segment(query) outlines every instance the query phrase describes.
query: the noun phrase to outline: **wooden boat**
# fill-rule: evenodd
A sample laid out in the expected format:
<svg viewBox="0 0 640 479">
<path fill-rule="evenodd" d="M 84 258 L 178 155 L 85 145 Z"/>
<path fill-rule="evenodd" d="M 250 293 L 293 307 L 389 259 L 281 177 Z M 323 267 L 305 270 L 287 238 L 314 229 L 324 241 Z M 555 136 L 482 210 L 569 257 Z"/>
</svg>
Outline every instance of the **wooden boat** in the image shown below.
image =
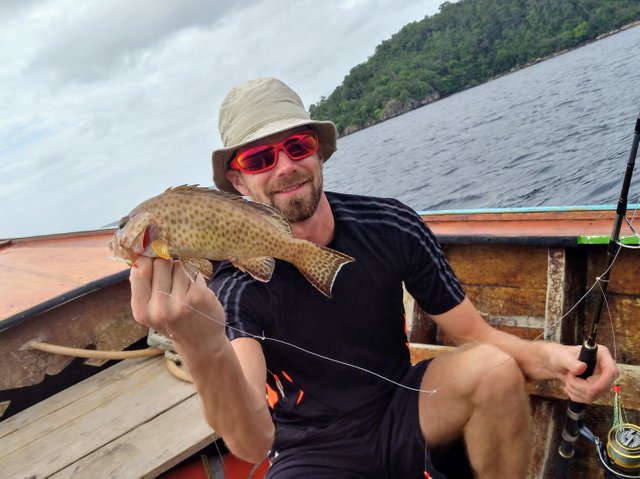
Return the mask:
<svg viewBox="0 0 640 479">
<path fill-rule="evenodd" d="M 128 266 L 108 258 L 107 243 L 113 229 L 89 232 L 18 239 L 0 242 L 0 347 L 4 354 L 0 369 L 0 471 L 12 477 L 153 477 L 175 473 L 175 466 L 199 451 L 219 444 L 217 435 L 204 423 L 193 387 L 169 374 L 161 357 L 120 361 L 80 360 L 33 349 L 31 340 L 97 350 L 145 349 L 147 332 L 133 321 L 129 305 Z M 612 208 L 578 207 L 420 213 L 443 245 L 447 258 L 473 301 L 489 323 L 528 339 L 544 339 L 579 344 L 592 314 L 594 295 L 586 294 L 603 271 L 608 239 L 616 212 Z M 638 252 L 624 248 L 616 258 L 608 287 L 607 304 L 610 315 L 603 318 L 598 341 L 615 348 L 621 371 L 622 396 L 631 423 L 639 423 L 640 335 L 633 325 L 640 309 L 640 285 L 636 281 L 640 268 Z M 534 418 L 533 445 L 528 478 L 547 477 L 555 455 L 565 414 L 566 401 L 560 383 L 549 381 L 530 386 Z M 412 358 L 416 360 L 446 351 L 449 344 L 422 310 L 407 296 L 406 303 Z M 580 439 L 570 477 L 603 477 L 592 444 Z M 588 409 L 586 423 L 599 438 L 605 438 L 612 422 L 612 395 L 606 395 Z M 626 243 L 639 243 L 626 224 L 621 235 L 632 237 Z"/>
</svg>

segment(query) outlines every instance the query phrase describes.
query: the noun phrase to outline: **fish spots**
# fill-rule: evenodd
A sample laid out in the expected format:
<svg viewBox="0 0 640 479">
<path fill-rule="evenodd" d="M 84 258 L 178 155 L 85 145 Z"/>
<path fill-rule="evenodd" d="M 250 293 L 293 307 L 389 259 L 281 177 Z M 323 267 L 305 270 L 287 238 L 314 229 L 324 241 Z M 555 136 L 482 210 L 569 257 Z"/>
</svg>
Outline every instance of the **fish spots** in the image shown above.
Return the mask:
<svg viewBox="0 0 640 479">
<path fill-rule="evenodd" d="M 334 279 L 342 265 L 354 260 L 350 256 L 305 241 L 292 238 L 290 226 L 279 212 L 267 206 L 249 202 L 237 196 L 195 186 L 180 186 L 167 191 L 138 205 L 129 215 L 112 240 L 114 253 L 123 258 L 128 258 L 135 244 L 132 223 L 138 223 L 145 227 L 152 218 L 159 238 L 165 240 L 172 255 L 197 259 L 220 260 L 230 258 L 239 259 L 238 266 L 262 281 L 268 281 L 273 270 L 273 257 L 293 263 L 312 284 L 329 298 Z"/>
</svg>

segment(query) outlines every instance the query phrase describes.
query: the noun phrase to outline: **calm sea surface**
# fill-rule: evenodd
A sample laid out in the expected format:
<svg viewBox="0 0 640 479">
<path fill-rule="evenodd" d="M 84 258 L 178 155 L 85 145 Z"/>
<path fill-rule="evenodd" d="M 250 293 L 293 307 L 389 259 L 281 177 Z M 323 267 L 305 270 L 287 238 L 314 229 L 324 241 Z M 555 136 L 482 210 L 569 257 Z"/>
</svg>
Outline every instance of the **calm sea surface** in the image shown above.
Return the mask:
<svg viewBox="0 0 640 479">
<path fill-rule="evenodd" d="M 417 210 L 433 209 L 610 204 L 617 202 L 630 149 L 636 119 L 640 111 L 640 26 L 630 29 L 444 99 L 388 121 L 340 139 L 338 149 L 325 167 L 325 188 L 329 190 L 396 197 Z M 629 198 L 632 203 L 640 199 L 640 172 L 636 171 Z"/>
</svg>

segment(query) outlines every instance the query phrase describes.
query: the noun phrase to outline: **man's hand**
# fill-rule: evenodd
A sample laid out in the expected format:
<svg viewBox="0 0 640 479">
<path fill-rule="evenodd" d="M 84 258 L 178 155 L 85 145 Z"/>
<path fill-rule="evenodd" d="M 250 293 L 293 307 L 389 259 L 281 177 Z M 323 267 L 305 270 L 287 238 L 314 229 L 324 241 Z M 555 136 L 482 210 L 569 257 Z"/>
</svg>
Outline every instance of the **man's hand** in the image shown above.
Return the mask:
<svg viewBox="0 0 640 479">
<path fill-rule="evenodd" d="M 184 272 L 180 262 L 155 258 L 140 257 L 136 262 L 136 267 L 132 268 L 130 276 L 132 294 L 131 301 L 132 312 L 136 321 L 143 325 L 156 330 L 173 340 L 177 347 L 184 344 L 196 349 L 205 339 L 210 344 L 212 339 L 224 337 L 224 312 L 222 306 L 213 293 L 208 287 L 204 278 L 200 275 L 193 283 Z"/>
<path fill-rule="evenodd" d="M 588 405 L 609 390 L 618 373 L 617 366 L 607 347 L 602 345 L 598 345 L 596 364 L 593 374 L 585 379 L 577 377 L 587 369 L 587 364 L 578 360 L 581 346 L 567 346 L 555 343 L 547 343 L 549 347 L 549 366 L 555 377 L 563 381 L 565 385 L 565 389 L 571 400 Z"/>
</svg>

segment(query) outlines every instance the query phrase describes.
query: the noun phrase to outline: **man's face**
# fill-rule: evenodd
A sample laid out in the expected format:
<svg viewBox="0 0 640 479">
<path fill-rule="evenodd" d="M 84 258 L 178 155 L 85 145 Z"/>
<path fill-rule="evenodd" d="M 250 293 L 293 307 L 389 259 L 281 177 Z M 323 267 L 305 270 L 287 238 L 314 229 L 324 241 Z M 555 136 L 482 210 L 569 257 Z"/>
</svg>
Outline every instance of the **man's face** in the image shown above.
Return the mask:
<svg viewBox="0 0 640 479">
<path fill-rule="evenodd" d="M 256 174 L 249 174 L 231 169 L 227 172 L 227 176 L 234 186 L 244 195 L 250 196 L 254 201 L 258 201 L 273 207 L 282 212 L 290 223 L 294 223 L 306 220 L 312 216 L 316 210 L 322 194 L 323 182 L 322 174 L 323 162 L 319 151 L 304 159 L 293 161 L 284 151 L 280 150 L 276 164 L 272 169 Z M 278 143 L 297 130 L 289 131 L 266 138 L 254 143 L 248 146 L 253 146 Z"/>
</svg>

